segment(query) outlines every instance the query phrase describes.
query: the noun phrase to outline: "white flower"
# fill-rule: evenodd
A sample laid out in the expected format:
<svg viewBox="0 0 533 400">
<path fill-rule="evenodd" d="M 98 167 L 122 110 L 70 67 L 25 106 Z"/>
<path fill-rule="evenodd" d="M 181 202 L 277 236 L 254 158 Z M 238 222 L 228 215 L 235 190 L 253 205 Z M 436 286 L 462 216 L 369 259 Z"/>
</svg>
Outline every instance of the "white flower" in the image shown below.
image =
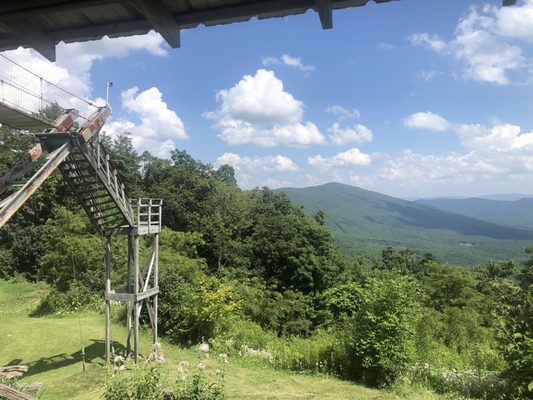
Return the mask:
<svg viewBox="0 0 533 400">
<path fill-rule="evenodd" d="M 199 345 L 199 349 L 201 352 L 205 352 L 205 353 L 209 351 L 209 345 L 206 343 L 202 343 Z"/>
<path fill-rule="evenodd" d="M 205 365 L 202 363 L 198 363 L 196 367 L 201 370 L 205 369 Z"/>
<path fill-rule="evenodd" d="M 222 373 L 223 372 L 219 369 L 216 369 L 216 375 L 221 375 Z"/>
</svg>

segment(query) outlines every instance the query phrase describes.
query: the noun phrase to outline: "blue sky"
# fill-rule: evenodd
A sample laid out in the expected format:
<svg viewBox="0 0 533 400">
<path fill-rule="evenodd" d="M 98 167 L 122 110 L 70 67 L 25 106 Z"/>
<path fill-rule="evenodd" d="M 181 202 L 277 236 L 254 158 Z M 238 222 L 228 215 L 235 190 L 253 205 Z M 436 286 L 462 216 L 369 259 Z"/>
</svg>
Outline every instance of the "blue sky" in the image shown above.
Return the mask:
<svg viewBox="0 0 533 400">
<path fill-rule="evenodd" d="M 519 0 L 515 7 L 501 8 L 501 1 L 429 0 L 404 0 L 334 11 L 334 29 L 322 31 L 317 13 L 309 11 L 304 15 L 182 31 L 182 48 L 171 50 L 157 34 L 58 46 L 58 61 L 52 65 L 32 50 L 21 49 L 5 53 L 30 69 L 86 97 L 102 101 L 107 80 L 113 82 L 110 99 L 114 115 L 105 129 L 109 135 L 130 131 L 136 148 L 166 157 L 172 148 L 184 149 L 195 158 L 216 165 L 227 162 L 235 167 L 239 184 L 244 189 L 266 185 L 272 187 L 312 185 L 337 181 L 396 196 L 421 197 L 448 195 L 472 196 L 493 193 L 532 193 L 533 170 L 533 0 Z"/>
</svg>

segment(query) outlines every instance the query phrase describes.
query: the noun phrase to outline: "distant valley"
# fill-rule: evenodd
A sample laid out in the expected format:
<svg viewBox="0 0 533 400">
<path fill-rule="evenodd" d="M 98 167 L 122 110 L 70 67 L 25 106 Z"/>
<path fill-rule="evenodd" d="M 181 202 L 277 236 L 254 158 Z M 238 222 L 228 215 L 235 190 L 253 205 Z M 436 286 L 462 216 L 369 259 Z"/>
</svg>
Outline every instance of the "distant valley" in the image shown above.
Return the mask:
<svg viewBox="0 0 533 400">
<path fill-rule="evenodd" d="M 285 192 L 295 204 L 304 206 L 306 213 L 312 216 L 321 209 L 326 215 L 326 223 L 332 230 L 342 250 L 349 255 L 363 255 L 368 258 L 377 257 L 386 246 L 411 248 L 422 252 L 430 252 L 442 261 L 459 265 L 471 266 L 485 263 L 490 260 L 525 259 L 524 247 L 533 244 L 533 199 L 528 198 L 512 201 L 502 201 L 486 199 L 435 199 L 407 201 L 351 186 L 337 183 L 329 183 L 324 185 L 304 188 L 284 188 L 279 190 Z"/>
</svg>

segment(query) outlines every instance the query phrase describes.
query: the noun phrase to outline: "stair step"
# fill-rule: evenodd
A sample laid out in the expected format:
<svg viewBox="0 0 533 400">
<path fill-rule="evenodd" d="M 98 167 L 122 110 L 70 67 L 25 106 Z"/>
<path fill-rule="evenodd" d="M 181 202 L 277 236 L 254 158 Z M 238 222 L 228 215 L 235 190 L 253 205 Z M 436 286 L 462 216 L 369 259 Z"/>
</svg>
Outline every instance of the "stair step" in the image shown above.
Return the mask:
<svg viewBox="0 0 533 400">
<path fill-rule="evenodd" d="M 110 214 L 100 213 L 100 218 L 106 220 L 117 215 L 123 215 L 121 211 L 119 209 L 117 212 L 111 213 Z M 98 212 L 96 212 L 92 214 L 98 214 Z"/>
<path fill-rule="evenodd" d="M 94 208 L 96 209 L 90 212 L 93 214 L 99 214 L 97 213 L 104 214 L 104 216 L 106 212 L 112 210 L 116 210 L 118 206 L 114 205 L 112 207 L 108 207 L 102 208 L 98 206 L 89 206 L 90 208 Z"/>
</svg>

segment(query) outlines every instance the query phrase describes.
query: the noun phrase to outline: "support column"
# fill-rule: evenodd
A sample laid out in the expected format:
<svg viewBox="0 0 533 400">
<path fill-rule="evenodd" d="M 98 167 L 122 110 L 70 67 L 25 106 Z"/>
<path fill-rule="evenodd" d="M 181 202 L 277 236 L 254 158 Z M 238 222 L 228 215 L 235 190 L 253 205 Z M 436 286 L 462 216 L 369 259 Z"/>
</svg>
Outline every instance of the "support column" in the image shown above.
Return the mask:
<svg viewBox="0 0 533 400">
<path fill-rule="evenodd" d="M 127 281 L 127 293 L 133 293 L 133 281 L 132 281 L 134 265 L 134 241 L 132 235 L 128 235 L 128 258 Z M 127 319 L 126 323 L 127 327 L 127 332 L 126 353 L 128 356 L 131 352 L 131 346 L 132 330 L 133 326 L 132 322 L 133 310 L 133 302 L 129 301 L 127 303 Z"/>
<path fill-rule="evenodd" d="M 159 253 L 158 255 L 159 243 L 159 233 L 155 233 L 153 241 L 154 251 L 154 287 L 159 287 L 158 280 L 158 259 Z M 153 339 L 154 345 L 158 340 L 158 294 L 155 294 L 153 301 L 154 316 L 153 327 Z"/>
<path fill-rule="evenodd" d="M 139 329 L 140 307 L 141 302 L 135 301 L 134 302 L 134 362 L 138 364 L 139 352 Z M 140 236 L 136 235 L 133 237 L 134 241 L 134 261 L 133 265 L 134 269 L 133 286 L 133 291 L 135 295 L 139 295 L 139 273 L 140 275 L 139 266 L 139 237 Z"/>
<path fill-rule="evenodd" d="M 105 326 L 105 350 L 106 362 L 109 363 L 111 355 L 111 320 L 110 315 L 111 311 L 109 295 L 111 290 L 111 267 L 112 263 L 111 254 L 111 236 L 107 236 L 106 239 L 105 264 L 106 277 L 105 284 Z"/>
</svg>

